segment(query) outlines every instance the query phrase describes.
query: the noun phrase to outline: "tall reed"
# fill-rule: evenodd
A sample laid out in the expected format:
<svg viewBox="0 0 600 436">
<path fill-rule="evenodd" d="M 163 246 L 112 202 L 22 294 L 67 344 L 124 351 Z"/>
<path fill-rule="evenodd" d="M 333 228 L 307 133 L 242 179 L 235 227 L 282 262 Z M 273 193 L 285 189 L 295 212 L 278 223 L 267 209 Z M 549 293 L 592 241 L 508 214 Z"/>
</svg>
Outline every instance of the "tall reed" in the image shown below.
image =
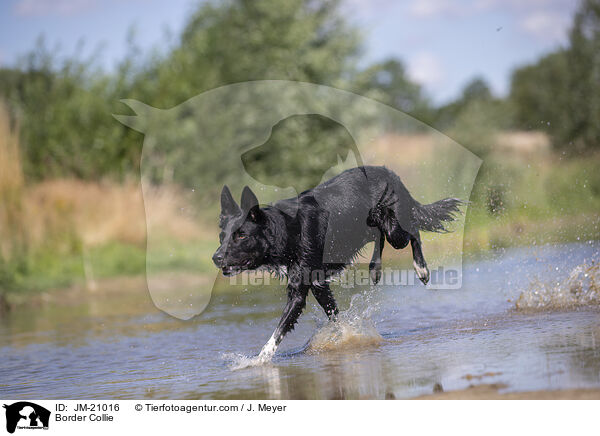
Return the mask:
<svg viewBox="0 0 600 436">
<path fill-rule="evenodd" d="M 19 129 L 17 121 L 12 122 L 9 112 L 5 104 L 0 101 L 0 253 L 3 259 L 9 259 L 24 245 L 23 230 L 20 224 L 23 212 L 23 195 L 24 181 L 19 148 Z"/>
<path fill-rule="evenodd" d="M 14 284 L 15 276 L 25 268 L 26 236 L 23 224 L 24 206 L 23 202 L 24 180 L 20 156 L 19 129 L 18 121 L 12 120 L 7 106 L 0 100 L 0 293 L 10 286 Z"/>
</svg>

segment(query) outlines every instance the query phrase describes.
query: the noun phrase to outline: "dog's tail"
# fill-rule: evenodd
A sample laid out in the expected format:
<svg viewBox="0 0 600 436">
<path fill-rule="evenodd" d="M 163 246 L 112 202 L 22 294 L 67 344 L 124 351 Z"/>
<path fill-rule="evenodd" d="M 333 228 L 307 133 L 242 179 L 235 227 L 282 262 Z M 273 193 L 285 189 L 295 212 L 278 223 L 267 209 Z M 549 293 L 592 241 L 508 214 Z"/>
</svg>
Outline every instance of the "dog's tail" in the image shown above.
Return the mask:
<svg viewBox="0 0 600 436">
<path fill-rule="evenodd" d="M 430 204 L 423 205 L 415 201 L 413 208 L 413 219 L 416 223 L 419 229 L 432 232 L 443 233 L 449 232 L 445 225 L 455 220 L 457 214 L 461 213 L 460 207 L 466 203 L 462 200 L 454 198 L 446 198 Z"/>
</svg>

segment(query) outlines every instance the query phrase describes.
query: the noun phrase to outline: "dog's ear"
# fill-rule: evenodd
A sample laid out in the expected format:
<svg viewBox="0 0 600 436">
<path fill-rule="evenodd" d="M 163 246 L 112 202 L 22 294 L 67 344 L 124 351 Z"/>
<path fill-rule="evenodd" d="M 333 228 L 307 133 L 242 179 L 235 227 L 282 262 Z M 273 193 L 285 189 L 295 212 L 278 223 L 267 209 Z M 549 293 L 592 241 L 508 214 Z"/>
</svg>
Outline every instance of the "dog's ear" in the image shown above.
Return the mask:
<svg viewBox="0 0 600 436">
<path fill-rule="evenodd" d="M 264 217 L 265 216 L 263 211 L 262 211 L 258 205 L 256 205 L 250 209 L 247 216 L 253 222 L 259 224 L 263 223 Z"/>
<path fill-rule="evenodd" d="M 225 185 L 222 190 L 221 197 L 221 215 L 226 216 L 235 215 L 241 211 L 239 207 L 233 198 L 229 188 Z"/>
<path fill-rule="evenodd" d="M 245 186 L 242 193 L 241 202 L 241 206 L 243 211 L 247 213 L 248 218 L 252 221 L 257 223 L 261 222 L 263 217 L 263 213 L 260 209 L 257 197 L 255 195 L 249 187 Z"/>
<path fill-rule="evenodd" d="M 243 211 L 247 212 L 259 204 L 256 196 L 248 186 L 245 186 L 242 193 L 241 200 L 241 206 Z"/>
</svg>

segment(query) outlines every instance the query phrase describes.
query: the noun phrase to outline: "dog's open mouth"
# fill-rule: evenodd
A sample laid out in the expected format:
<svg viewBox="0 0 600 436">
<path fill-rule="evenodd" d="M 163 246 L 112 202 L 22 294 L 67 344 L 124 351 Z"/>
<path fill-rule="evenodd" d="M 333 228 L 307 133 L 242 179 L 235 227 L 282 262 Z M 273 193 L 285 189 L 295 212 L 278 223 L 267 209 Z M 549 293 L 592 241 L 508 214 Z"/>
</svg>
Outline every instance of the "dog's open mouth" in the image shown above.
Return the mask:
<svg viewBox="0 0 600 436">
<path fill-rule="evenodd" d="M 233 276 L 242 272 L 242 268 L 238 266 L 226 266 L 222 267 L 223 276 Z"/>
<path fill-rule="evenodd" d="M 232 265 L 224 266 L 221 268 L 224 276 L 233 276 L 238 274 L 245 270 L 249 269 L 252 262 L 251 260 L 246 262 L 242 265 L 241 266 L 237 265 Z"/>
</svg>

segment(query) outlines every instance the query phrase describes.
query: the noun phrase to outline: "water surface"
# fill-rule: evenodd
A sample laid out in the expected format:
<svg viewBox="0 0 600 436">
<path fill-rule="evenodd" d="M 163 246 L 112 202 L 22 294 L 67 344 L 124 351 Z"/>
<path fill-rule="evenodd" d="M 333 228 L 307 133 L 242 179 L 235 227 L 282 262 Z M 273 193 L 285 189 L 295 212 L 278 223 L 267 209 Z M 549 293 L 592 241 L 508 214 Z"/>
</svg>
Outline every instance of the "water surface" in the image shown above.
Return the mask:
<svg viewBox="0 0 600 436">
<path fill-rule="evenodd" d="M 271 363 L 232 371 L 231 367 L 242 356 L 256 356 L 278 321 L 284 301 L 284 291 L 234 292 L 215 294 L 205 313 L 185 322 L 168 316 L 153 307 L 145 291 L 114 293 L 102 298 L 93 297 L 58 305 L 53 303 L 15 310 L 0 321 L 0 397 L 20 399 L 95 398 L 254 399 L 410 398 L 431 392 L 437 382 L 446 390 L 462 389 L 472 384 L 497 383 L 506 385 L 506 391 L 600 387 L 600 312 L 595 305 L 560 310 L 525 313 L 514 310 L 515 301 L 535 278 L 558 283 L 574 268 L 598 258 L 599 242 L 509 250 L 466 263 L 461 291 L 429 291 L 420 286 L 363 290 L 336 289 L 336 296 L 349 326 L 356 329 L 344 344 L 311 351 L 306 346 L 311 336 L 326 329 L 324 317 L 312 298 L 298 326 L 285 340 Z"/>
</svg>

